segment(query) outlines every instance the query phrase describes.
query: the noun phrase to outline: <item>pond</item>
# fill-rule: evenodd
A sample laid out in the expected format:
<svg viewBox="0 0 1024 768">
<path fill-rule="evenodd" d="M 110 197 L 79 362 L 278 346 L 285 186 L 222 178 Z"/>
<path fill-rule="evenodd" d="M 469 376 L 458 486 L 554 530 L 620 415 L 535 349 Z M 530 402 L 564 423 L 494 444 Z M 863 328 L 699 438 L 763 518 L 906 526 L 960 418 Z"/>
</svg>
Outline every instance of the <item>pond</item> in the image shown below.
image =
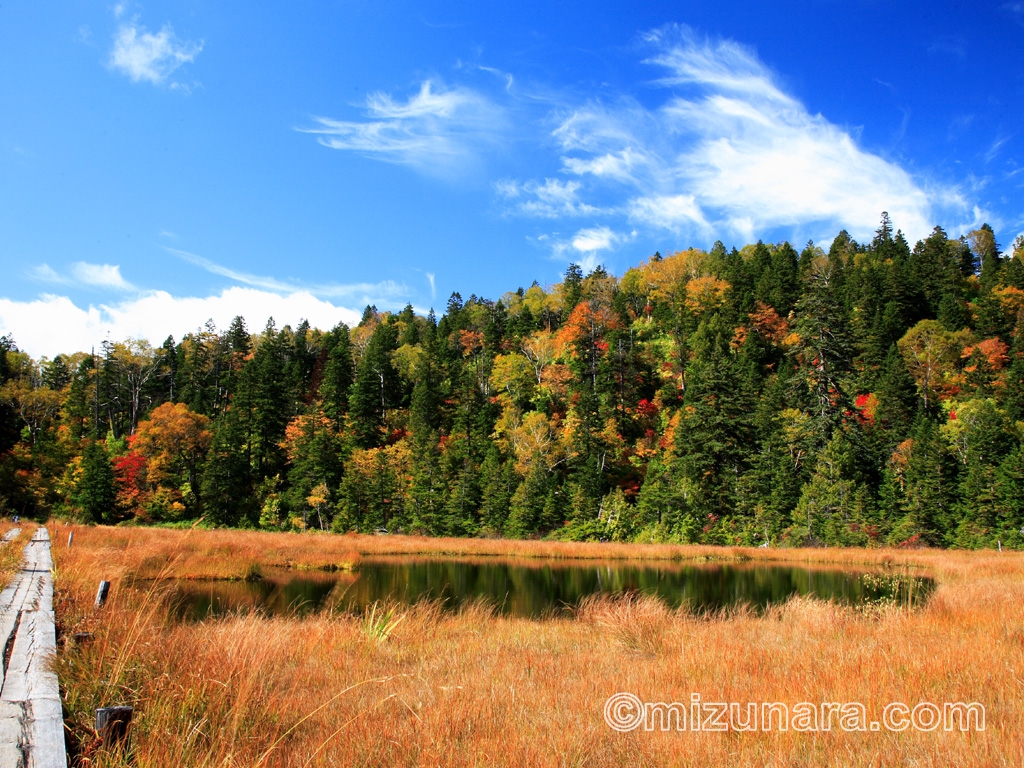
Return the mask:
<svg viewBox="0 0 1024 768">
<path fill-rule="evenodd" d="M 270 615 L 284 614 L 303 615 L 319 611 L 361 611 L 377 601 L 394 600 L 409 604 L 425 599 L 442 601 L 445 609 L 455 609 L 469 601 L 484 600 L 506 615 L 535 618 L 569 611 L 588 595 L 636 592 L 658 596 L 673 608 L 685 605 L 694 612 L 712 611 L 745 603 L 758 610 L 800 594 L 852 605 L 889 601 L 910 607 L 922 603 L 934 587 L 932 579 L 916 574 L 757 564 L 689 564 L 643 561 L 531 561 L 497 558 L 426 558 L 406 557 L 364 558 L 356 572 L 339 574 L 275 570 L 254 581 L 179 581 L 172 592 L 178 618 L 192 621 L 256 609 Z"/>
</svg>

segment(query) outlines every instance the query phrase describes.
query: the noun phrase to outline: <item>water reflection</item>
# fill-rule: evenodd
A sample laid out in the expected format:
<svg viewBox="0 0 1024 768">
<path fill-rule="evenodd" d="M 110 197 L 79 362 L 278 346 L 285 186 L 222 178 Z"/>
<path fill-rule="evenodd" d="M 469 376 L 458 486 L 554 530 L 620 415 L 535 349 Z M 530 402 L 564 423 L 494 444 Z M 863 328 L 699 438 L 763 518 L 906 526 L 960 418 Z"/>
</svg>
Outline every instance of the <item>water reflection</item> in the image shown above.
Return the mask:
<svg viewBox="0 0 1024 768">
<path fill-rule="evenodd" d="M 931 579 L 915 575 L 776 565 L 690 565 L 644 562 L 530 561 L 489 558 L 467 559 L 393 557 L 364 559 L 355 574 L 272 572 L 256 582 L 179 582 L 174 592 L 178 616 L 186 621 L 257 609 L 271 615 L 292 613 L 300 616 L 316 611 L 361 611 L 376 601 L 391 599 L 410 604 L 422 599 L 443 600 L 445 608 L 456 609 L 468 601 L 484 599 L 504 614 L 536 618 L 571 608 L 587 595 L 638 592 L 660 596 L 671 608 L 685 605 L 699 612 L 745 603 L 758 610 L 796 595 L 810 595 L 847 604 L 889 601 L 912 606 L 926 599 L 934 585 Z"/>
</svg>

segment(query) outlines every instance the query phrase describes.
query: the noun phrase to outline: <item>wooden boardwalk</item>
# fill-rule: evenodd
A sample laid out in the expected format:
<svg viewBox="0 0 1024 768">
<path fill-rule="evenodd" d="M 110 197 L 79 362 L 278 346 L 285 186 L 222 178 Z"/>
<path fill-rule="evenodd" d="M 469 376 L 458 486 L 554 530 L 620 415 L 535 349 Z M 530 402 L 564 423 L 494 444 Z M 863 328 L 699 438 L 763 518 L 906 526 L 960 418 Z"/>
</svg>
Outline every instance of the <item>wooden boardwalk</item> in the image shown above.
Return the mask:
<svg viewBox="0 0 1024 768">
<path fill-rule="evenodd" d="M 49 667 L 56 650 L 54 616 L 52 607 L 53 585 L 49 535 L 45 527 L 39 527 L 25 550 L 22 569 L 0 595 L 0 640 L 4 651 L 0 664 L 3 682 L 0 691 L 0 768 L 67 768 L 60 697 L 56 674 Z"/>
</svg>

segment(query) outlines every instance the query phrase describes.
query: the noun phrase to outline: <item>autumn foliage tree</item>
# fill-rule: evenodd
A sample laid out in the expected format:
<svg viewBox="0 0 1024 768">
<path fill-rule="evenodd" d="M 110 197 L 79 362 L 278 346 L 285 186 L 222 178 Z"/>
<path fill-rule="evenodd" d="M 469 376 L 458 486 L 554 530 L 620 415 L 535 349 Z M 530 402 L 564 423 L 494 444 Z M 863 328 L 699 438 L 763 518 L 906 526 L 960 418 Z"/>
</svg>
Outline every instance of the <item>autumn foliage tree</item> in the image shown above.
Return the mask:
<svg viewBox="0 0 1024 768">
<path fill-rule="evenodd" d="M 198 506 L 198 483 L 200 467 L 212 440 L 209 417 L 195 413 L 182 403 L 164 403 L 156 408 L 139 425 L 131 442 L 132 449 L 146 459 L 146 480 L 153 493 L 161 496 L 171 505 Z"/>
<path fill-rule="evenodd" d="M 0 338 L 0 509 L 26 514 L 70 514 L 101 522 L 204 519 L 218 525 L 423 533 L 748 544 L 1024 546 L 1020 492 L 1024 484 L 1024 238 L 1003 253 L 990 226 L 955 239 L 939 227 L 912 245 L 885 213 L 865 243 L 842 230 L 827 247 L 761 242 L 656 253 L 619 276 L 573 264 L 555 285 L 532 283 L 492 299 L 453 292 L 440 313 L 366 307 L 358 324 L 319 330 L 306 321 L 251 333 L 240 317 L 221 330 L 212 323 L 160 341 L 124 340 L 38 362 Z"/>
</svg>

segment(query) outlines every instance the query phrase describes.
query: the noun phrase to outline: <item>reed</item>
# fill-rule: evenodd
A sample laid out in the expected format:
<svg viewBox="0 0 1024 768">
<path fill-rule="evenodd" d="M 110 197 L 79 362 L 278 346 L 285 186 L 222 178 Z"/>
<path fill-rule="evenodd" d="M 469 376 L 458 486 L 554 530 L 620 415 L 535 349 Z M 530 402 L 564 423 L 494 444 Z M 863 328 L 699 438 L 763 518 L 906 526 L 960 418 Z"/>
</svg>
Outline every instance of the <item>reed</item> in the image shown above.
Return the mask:
<svg viewBox="0 0 1024 768">
<path fill-rule="evenodd" d="M 426 541 L 402 537 L 361 537 L 77 528 L 73 549 L 54 544 L 58 575 L 56 607 L 62 638 L 86 629 L 95 639 L 80 646 L 62 641 L 56 662 L 78 765 L 303 767 L 343 765 L 548 766 L 688 765 L 699 766 L 1016 766 L 1024 763 L 1024 555 L 984 552 L 803 550 L 765 555 L 755 550 L 568 545 L 532 542 Z M 401 552 L 578 558 L 581 551 L 609 558 L 776 559 L 928 569 L 939 583 L 927 605 L 914 611 L 890 603 L 865 610 L 801 598 L 758 614 L 739 609 L 700 617 L 639 596 L 587 600 L 574 615 L 532 620 L 501 616 L 481 602 L 451 613 L 435 603 L 379 606 L 365 616 L 320 614 L 308 618 L 247 615 L 190 624 L 172 623 L 160 582 L 137 579 L 140 574 L 189 575 L 189 569 L 216 571 L 203 557 L 222 557 L 234 567 L 246 563 L 336 563 L 346 551 L 366 555 Z M 614 732 L 603 721 L 604 702 L 620 690 L 650 701 L 690 702 L 695 692 L 706 702 L 861 702 L 874 717 L 890 702 L 978 701 L 986 706 L 985 731 L 821 732 Z M 95 707 L 129 703 L 137 707 L 131 749 L 127 755 L 103 753 L 90 729 Z M 96 612 L 91 603 L 100 577 L 114 581 L 108 606 Z"/>
</svg>

